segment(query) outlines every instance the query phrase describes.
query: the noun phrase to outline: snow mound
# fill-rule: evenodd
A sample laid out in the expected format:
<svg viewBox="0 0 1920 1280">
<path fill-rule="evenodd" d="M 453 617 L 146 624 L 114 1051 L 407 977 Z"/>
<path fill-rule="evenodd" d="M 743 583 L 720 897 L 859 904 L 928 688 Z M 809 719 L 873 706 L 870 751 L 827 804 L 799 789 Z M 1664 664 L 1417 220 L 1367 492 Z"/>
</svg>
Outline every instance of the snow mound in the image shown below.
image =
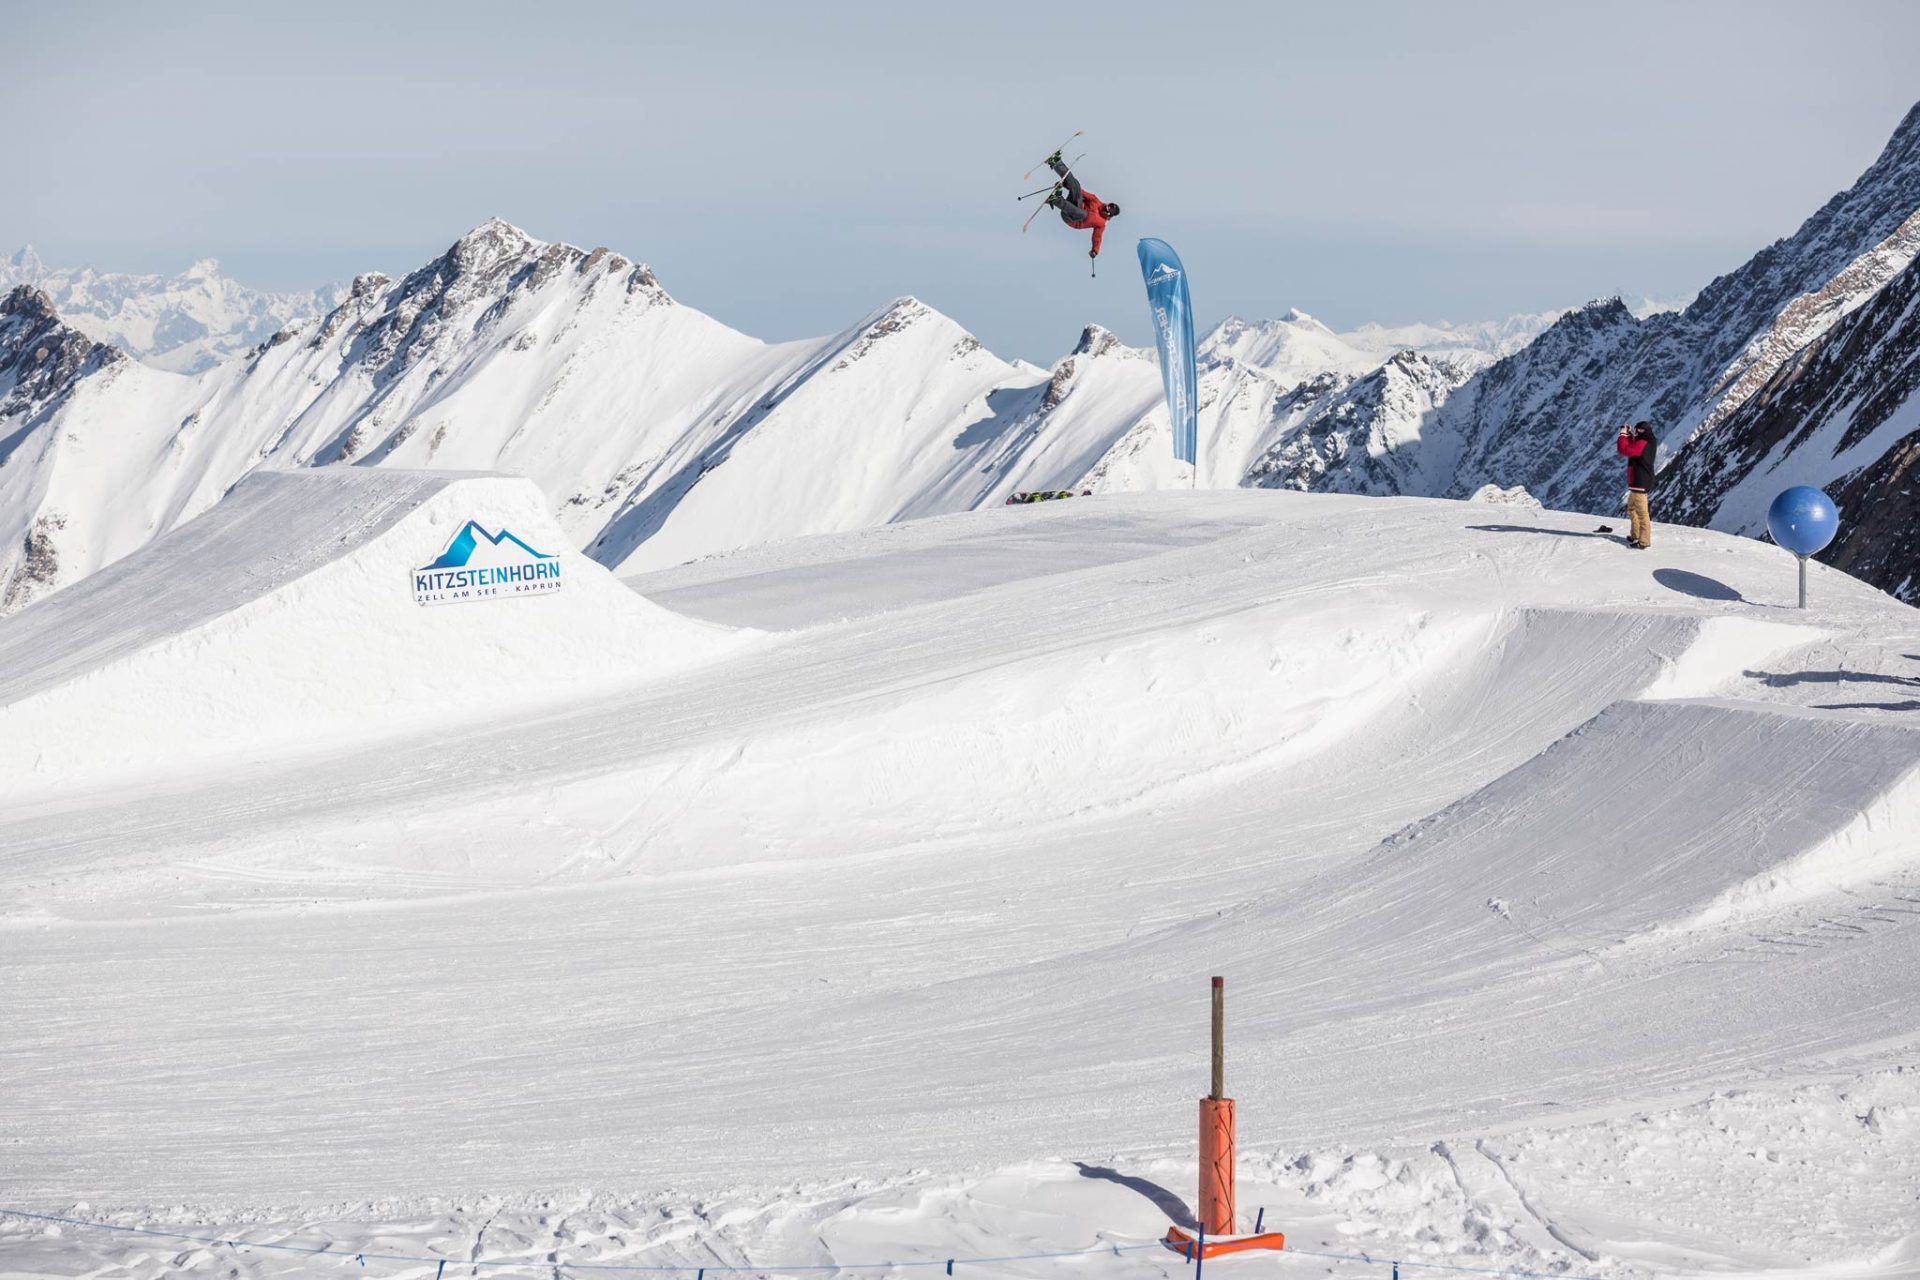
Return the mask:
<svg viewBox="0 0 1920 1280">
<path fill-rule="evenodd" d="M 1820 893 L 1843 893 L 1853 884 L 1920 864 L 1920 850 L 1899 833 L 1920 817 L 1920 730 L 1892 720 L 1858 720 L 1819 710 L 1711 701 L 1621 701 L 1492 784 L 1385 843 L 1371 868 L 1342 890 L 1364 901 L 1418 902 L 1419 930 L 1452 929 L 1449 953 L 1459 963 L 1502 955 L 1523 935 L 1546 947 L 1575 951 L 1695 917 L 1701 924 Z M 1472 895 L 1440 888 L 1474 884 Z"/>
<path fill-rule="evenodd" d="M 1469 501 L 1488 504 L 1540 509 L 1544 506 L 1523 487 L 1518 485 L 1505 488 L 1491 483 L 1482 486 L 1470 496 Z"/>
<path fill-rule="evenodd" d="M 0 768 L 13 780 L 70 779 L 103 767 L 150 767 L 295 743 L 302 746 L 498 715 L 513 708 L 647 679 L 728 649 L 726 629 L 689 620 L 650 604 L 569 546 L 534 485 L 515 478 L 345 469 L 254 473 L 212 511 L 75 587 L 23 612 L 0 630 Z"/>
</svg>

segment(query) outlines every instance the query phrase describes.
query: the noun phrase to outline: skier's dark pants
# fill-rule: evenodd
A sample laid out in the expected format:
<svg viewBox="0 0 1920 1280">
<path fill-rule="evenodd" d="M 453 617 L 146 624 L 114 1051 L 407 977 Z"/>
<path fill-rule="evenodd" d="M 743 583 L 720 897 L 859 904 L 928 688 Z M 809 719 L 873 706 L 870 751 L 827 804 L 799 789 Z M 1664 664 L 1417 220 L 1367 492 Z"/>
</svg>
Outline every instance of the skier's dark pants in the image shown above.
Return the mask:
<svg viewBox="0 0 1920 1280">
<path fill-rule="evenodd" d="M 1062 179 L 1063 189 L 1054 193 L 1048 201 L 1057 207 L 1064 222 L 1071 227 L 1079 228 L 1085 221 L 1085 214 L 1082 202 L 1082 186 L 1063 162 L 1055 161 L 1052 165 L 1054 172 Z"/>
</svg>

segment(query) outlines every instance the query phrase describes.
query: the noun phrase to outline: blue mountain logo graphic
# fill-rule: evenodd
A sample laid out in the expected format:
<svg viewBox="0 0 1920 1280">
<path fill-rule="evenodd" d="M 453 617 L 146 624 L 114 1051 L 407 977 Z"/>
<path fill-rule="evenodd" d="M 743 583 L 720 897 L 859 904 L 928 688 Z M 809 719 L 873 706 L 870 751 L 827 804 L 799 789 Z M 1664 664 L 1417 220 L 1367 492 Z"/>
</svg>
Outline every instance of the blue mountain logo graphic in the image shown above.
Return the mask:
<svg viewBox="0 0 1920 1280">
<path fill-rule="evenodd" d="M 481 541 L 497 547 L 504 543 L 509 543 L 531 557 L 538 559 L 554 559 L 555 557 L 539 552 L 503 526 L 499 534 L 492 534 L 476 522 L 469 520 L 449 544 L 445 552 L 424 569 L 464 568 Z"/>
<path fill-rule="evenodd" d="M 467 520 L 434 561 L 411 572 L 415 601 L 422 605 L 447 604 L 553 592 L 563 587 L 562 564 L 557 556 L 542 552 L 504 527 L 494 534 L 476 521 Z"/>
</svg>

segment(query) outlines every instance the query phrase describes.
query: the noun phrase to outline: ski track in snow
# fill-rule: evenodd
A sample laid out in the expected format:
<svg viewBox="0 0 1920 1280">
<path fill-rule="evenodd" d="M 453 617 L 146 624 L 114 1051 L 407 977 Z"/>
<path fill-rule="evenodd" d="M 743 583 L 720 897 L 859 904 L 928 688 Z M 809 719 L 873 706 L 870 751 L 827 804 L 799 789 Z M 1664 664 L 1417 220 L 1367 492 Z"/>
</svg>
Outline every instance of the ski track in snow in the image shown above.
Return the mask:
<svg viewBox="0 0 1920 1280">
<path fill-rule="evenodd" d="M 1914 1004 L 1920 961 L 1920 720 L 1873 695 L 1917 675 L 1920 614 L 1816 566 L 1814 611 L 1791 610 L 1792 562 L 1766 546 L 1663 526 L 1653 553 L 1629 553 L 1578 517 L 1475 504 L 1247 492 L 1119 496 L 961 515 L 760 547 L 630 579 L 581 581 L 574 641 L 530 704 L 397 708 L 406 688 L 365 676 L 423 638 L 412 603 L 385 613 L 379 584 L 446 529 L 428 516 L 502 482 L 342 470 L 314 483 L 303 538 L 334 550 L 271 571 L 204 554 L 248 508 L 234 503 L 0 626 L 15 654 L 0 712 L 92 762 L 75 775 L 12 773 L 0 787 L 1 1204 L 128 1225 L 457 1260 L 764 1267 L 1051 1252 L 1151 1240 L 1192 1185 L 1192 1101 L 1205 1079 L 1205 976 L 1229 975 L 1229 1089 L 1240 1099 L 1244 1214 L 1261 1206 L 1300 1251 L 1260 1264 L 1283 1275 L 1383 1274 L 1325 1252 L 1574 1273 L 1913 1275 L 1920 1269 Z M 236 674 L 294 671 L 345 714 L 322 741 L 285 740 L 256 712 L 205 740 L 193 706 L 97 750 L 57 719 L 19 719 L 21 707 L 85 706 L 124 671 L 183 681 L 213 645 Z M 302 1275 L 341 1263 L 0 1219 L 0 1275 Z M 525 659 L 485 633 L 557 603 L 534 598 L 430 610 L 476 636 L 442 650 L 486 689 Z M 1174 1274 L 1174 1254 L 997 1264 L 995 1275 Z M 589 671 L 621 632 L 668 659 Z M 363 622 L 351 661 L 329 661 L 339 640 L 303 618 Z M 164 614 L 145 606 L 198 576 L 201 595 Z M 369 1264 L 368 1274 L 434 1275 L 432 1264 Z"/>
</svg>

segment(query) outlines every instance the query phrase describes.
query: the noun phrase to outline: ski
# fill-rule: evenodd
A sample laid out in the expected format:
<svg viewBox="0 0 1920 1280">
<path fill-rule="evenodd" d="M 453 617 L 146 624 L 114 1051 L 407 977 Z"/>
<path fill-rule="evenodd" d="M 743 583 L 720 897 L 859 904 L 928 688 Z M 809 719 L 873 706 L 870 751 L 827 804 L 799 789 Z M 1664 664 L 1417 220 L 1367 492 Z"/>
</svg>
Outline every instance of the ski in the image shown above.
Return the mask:
<svg viewBox="0 0 1920 1280">
<path fill-rule="evenodd" d="M 1042 201 L 1028 217 L 1021 227 L 1023 235 L 1042 209 L 1052 207 L 1050 202 L 1054 194 L 1058 193 L 1065 185 L 1064 178 L 1060 178 L 1047 193 L 1048 199 Z M 1077 164 L 1079 159 L 1085 158 L 1083 153 L 1066 166 L 1070 172 L 1073 164 Z M 1035 191 L 1018 199 L 1026 199 L 1041 192 Z"/>
<path fill-rule="evenodd" d="M 1054 153 L 1063 152 L 1066 145 L 1070 144 L 1074 139 L 1084 135 L 1085 129 L 1075 131 L 1058 147 L 1029 170 L 1022 178 L 1022 182 L 1031 180 L 1033 173 L 1045 165 Z"/>
<path fill-rule="evenodd" d="M 1053 207 L 1051 203 L 1054 194 L 1058 193 L 1064 186 L 1064 181 L 1056 184 L 1046 200 L 1041 202 L 1022 224 L 1021 230 L 1023 234 L 1027 232 L 1031 224 L 1038 216 L 1041 211 Z"/>
</svg>

